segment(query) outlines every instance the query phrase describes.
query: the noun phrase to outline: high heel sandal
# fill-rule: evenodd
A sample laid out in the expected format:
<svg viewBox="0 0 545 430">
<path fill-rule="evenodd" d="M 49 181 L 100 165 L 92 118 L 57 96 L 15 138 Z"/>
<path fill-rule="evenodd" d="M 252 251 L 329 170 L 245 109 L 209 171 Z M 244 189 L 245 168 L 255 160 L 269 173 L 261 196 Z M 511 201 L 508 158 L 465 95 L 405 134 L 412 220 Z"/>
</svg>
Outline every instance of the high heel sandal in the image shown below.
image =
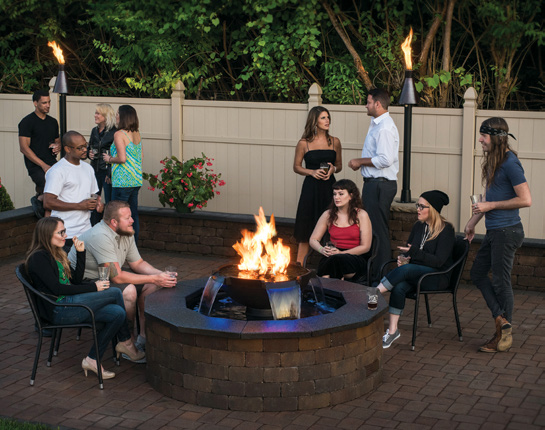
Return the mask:
<svg viewBox="0 0 545 430">
<path fill-rule="evenodd" d="M 86 377 L 87 377 L 88 373 L 89 369 L 90 370 L 96 374 L 98 374 L 96 364 L 94 366 L 87 361 L 85 357 L 82 362 L 82 368 Z M 115 377 L 115 373 L 110 371 L 104 370 L 102 370 L 102 376 L 104 380 L 109 379 L 111 379 Z"/>
<path fill-rule="evenodd" d="M 146 363 L 146 356 L 145 352 L 138 350 L 136 354 L 132 353 L 127 346 L 121 343 L 117 343 L 115 348 L 117 355 L 118 361 L 122 355 L 124 358 L 136 363 Z"/>
</svg>

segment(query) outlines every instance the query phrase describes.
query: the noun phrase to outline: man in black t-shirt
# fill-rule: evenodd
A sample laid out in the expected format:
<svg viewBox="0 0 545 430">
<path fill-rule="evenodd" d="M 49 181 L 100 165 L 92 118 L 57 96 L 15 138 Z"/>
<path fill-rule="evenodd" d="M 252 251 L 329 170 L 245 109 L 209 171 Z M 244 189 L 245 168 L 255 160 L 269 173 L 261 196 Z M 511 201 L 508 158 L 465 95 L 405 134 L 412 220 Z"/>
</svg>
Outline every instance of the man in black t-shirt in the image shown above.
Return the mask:
<svg viewBox="0 0 545 430">
<path fill-rule="evenodd" d="M 31 202 L 35 212 L 38 217 L 44 216 L 43 205 L 43 192 L 45 184 L 45 173 L 52 165 L 56 163 L 56 157 L 60 149 L 60 141 L 57 120 L 48 115 L 50 108 L 50 100 L 49 91 L 41 90 L 33 93 L 33 102 L 35 107 L 35 111 L 23 118 L 18 126 L 19 130 L 19 140 L 20 150 L 24 156 L 25 165 L 31 178 L 36 186 L 36 196 L 32 197 Z"/>
</svg>

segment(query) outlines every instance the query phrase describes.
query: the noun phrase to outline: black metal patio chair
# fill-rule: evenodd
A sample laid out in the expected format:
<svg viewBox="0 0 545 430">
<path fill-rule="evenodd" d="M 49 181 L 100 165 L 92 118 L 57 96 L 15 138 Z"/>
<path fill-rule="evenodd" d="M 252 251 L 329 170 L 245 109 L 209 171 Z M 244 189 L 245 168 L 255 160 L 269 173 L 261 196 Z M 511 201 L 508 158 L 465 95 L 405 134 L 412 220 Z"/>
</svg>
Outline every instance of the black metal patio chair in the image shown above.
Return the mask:
<svg viewBox="0 0 545 430">
<path fill-rule="evenodd" d="M 23 263 L 16 268 L 16 276 L 22 284 L 35 320 L 38 330 L 38 342 L 30 381 L 30 385 L 34 385 L 41 348 L 43 340 L 43 330 L 49 329 L 53 332 L 50 345 L 47 366 L 50 367 L 53 355 L 57 355 L 62 331 L 63 328 L 91 328 L 96 351 L 98 351 L 97 329 L 93 312 L 90 308 L 82 304 L 60 304 L 45 295 L 33 287 L 26 273 Z M 73 307 L 78 307 L 86 309 L 90 313 L 91 323 L 68 324 L 56 325 L 51 323 L 40 314 L 38 304 L 40 301 L 49 303 L 54 306 Z M 100 358 L 98 355 L 96 360 L 98 373 L 99 388 L 103 390 L 103 382 Z"/>
<path fill-rule="evenodd" d="M 421 276 L 418 281 L 414 292 L 407 294 L 406 297 L 415 301 L 412 341 L 411 348 L 414 352 L 415 346 L 416 335 L 418 324 L 418 313 L 420 300 L 420 296 L 424 294 L 428 323 L 428 327 L 432 327 L 431 316 L 428 295 L 437 294 L 452 294 L 453 307 L 459 340 L 463 341 L 461 328 L 457 306 L 456 295 L 468 255 L 470 244 L 465 238 L 457 235 L 453 250 L 453 263 L 450 267 L 443 271 L 432 272 Z M 430 290 L 426 289 L 426 284 L 428 285 L 434 281 L 435 277 L 449 273 L 450 277 L 446 288 L 438 290 Z M 390 260 L 383 265 L 381 271 L 384 274 L 388 266 L 398 260 Z"/>
</svg>

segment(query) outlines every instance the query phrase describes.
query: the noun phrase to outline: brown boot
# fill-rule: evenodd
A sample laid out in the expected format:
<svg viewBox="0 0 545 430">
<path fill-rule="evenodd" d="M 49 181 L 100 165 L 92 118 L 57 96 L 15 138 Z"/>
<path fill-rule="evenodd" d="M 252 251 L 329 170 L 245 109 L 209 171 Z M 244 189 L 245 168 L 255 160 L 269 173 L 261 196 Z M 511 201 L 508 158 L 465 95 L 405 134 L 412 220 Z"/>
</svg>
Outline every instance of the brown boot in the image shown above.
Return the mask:
<svg viewBox="0 0 545 430">
<path fill-rule="evenodd" d="M 497 333 L 487 342 L 487 343 L 479 348 L 479 351 L 483 352 L 492 353 L 498 352 L 497 345 L 498 345 L 499 337 Z"/>
<path fill-rule="evenodd" d="M 511 348 L 512 344 L 512 327 L 510 323 L 501 315 L 495 319 L 497 333 L 499 333 L 499 339 L 497 345 L 497 350 L 501 352 L 507 351 Z"/>
</svg>

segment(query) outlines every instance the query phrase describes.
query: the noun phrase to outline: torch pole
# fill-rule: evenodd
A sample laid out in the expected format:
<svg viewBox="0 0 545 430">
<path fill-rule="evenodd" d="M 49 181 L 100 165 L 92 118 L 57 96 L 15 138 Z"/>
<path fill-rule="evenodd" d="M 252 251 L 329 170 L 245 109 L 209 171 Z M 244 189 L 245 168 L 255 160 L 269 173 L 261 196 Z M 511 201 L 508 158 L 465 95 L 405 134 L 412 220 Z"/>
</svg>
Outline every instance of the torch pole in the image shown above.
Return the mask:
<svg viewBox="0 0 545 430">
<path fill-rule="evenodd" d="M 67 130 L 67 123 L 66 100 L 66 94 L 61 93 L 59 98 L 60 100 L 59 108 L 60 130 L 60 135 L 61 143 L 63 137 Z M 64 149 L 61 144 L 61 156 L 64 157 L 65 153 Z"/>
<path fill-rule="evenodd" d="M 411 146 L 412 124 L 412 105 L 406 104 L 404 107 L 404 136 L 403 159 L 403 172 L 402 189 L 400 199 L 400 203 L 410 203 L 411 201 L 410 179 L 411 165 Z"/>
</svg>

